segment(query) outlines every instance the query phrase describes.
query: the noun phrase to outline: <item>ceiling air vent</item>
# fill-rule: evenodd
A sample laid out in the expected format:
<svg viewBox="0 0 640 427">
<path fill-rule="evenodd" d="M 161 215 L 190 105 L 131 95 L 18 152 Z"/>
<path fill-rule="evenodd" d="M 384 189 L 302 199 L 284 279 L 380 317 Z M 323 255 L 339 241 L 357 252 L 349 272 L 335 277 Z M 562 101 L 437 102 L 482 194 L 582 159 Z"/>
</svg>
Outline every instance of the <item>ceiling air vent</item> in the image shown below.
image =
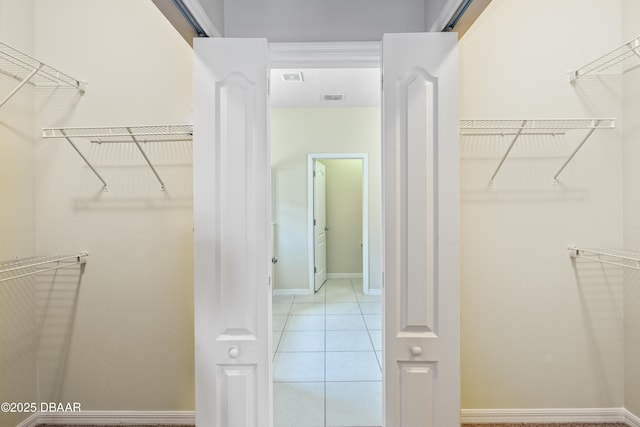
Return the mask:
<svg viewBox="0 0 640 427">
<path fill-rule="evenodd" d="M 282 80 L 285 82 L 303 82 L 304 80 L 302 72 L 297 71 L 299 72 L 285 72 L 281 73 Z"/>
<path fill-rule="evenodd" d="M 344 99 L 344 94 L 324 94 L 322 98 L 325 101 L 343 101 Z"/>
</svg>

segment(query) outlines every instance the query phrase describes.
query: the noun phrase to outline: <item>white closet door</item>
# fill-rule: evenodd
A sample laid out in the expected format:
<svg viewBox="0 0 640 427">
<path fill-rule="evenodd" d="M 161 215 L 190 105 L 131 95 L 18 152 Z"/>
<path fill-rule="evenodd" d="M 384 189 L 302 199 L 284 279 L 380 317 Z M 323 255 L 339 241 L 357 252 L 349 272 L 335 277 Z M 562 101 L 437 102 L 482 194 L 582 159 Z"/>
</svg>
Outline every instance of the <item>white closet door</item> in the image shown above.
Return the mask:
<svg viewBox="0 0 640 427">
<path fill-rule="evenodd" d="M 458 171 L 457 36 L 450 33 L 386 34 L 383 39 L 383 202 L 384 213 L 385 413 L 385 427 L 448 427 L 460 425 L 458 220 L 459 194 Z"/>
<path fill-rule="evenodd" d="M 241 39 L 212 38 L 194 40 L 194 193 L 196 412 L 196 425 L 211 427 L 246 427 L 267 426 L 271 425 L 270 380 L 270 332 L 271 327 L 270 282 L 270 150 L 267 125 L 268 45 L 266 39 Z"/>
</svg>

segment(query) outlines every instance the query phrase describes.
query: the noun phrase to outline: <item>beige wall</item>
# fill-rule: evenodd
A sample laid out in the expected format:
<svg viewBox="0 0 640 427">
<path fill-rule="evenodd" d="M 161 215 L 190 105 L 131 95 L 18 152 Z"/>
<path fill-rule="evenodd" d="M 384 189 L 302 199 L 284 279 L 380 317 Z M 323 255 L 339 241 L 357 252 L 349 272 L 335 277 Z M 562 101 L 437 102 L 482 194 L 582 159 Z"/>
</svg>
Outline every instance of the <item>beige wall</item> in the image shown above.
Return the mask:
<svg viewBox="0 0 640 427">
<path fill-rule="evenodd" d="M 23 88 L 0 109 L 0 261 L 34 255 L 35 242 L 34 153 L 34 90 L 28 86 Z M 36 382 L 36 352 L 37 338 L 35 324 L 36 313 L 35 294 L 35 284 L 31 278 L 0 283 L 0 365 L 0 402 L 13 401 L 32 401 L 37 397 Z M 0 0 L 0 40 L 28 54 L 33 54 L 33 1 Z M 18 85 L 19 81 L 4 75 L 0 75 L 0 101 Z M 0 427 L 14 426 L 30 414 L 0 413 Z M 0 278 L 9 276 L 0 274 Z"/>
<path fill-rule="evenodd" d="M 26 85 L 4 105 L 0 109 L 0 192 L 0 236 L 0 260 L 20 256 L 27 256 L 33 253 L 35 244 L 34 181 L 34 113 L 33 90 L 31 86 Z M 0 41 L 5 43 L 28 54 L 33 54 L 33 1 L 20 2 L 11 0 L 1 0 L 0 5 Z M 0 74 L 0 100 L 3 100 L 21 81 Z"/>
<path fill-rule="evenodd" d="M 344 274 L 362 274 L 362 194 L 362 160 L 357 159 L 322 160 L 326 168 L 326 193 L 327 225 L 329 229 L 327 240 L 327 270 L 329 274 L 335 273 Z"/>
<path fill-rule="evenodd" d="M 558 184 L 552 184 L 552 177 L 585 131 L 562 138 L 527 137 L 520 141 L 499 173 L 492 188 L 488 181 L 507 145 L 508 138 L 463 138 L 461 142 L 462 408 L 562 408 L 621 407 L 624 403 L 624 380 L 623 303 L 621 271 L 581 262 L 574 270 L 565 246 L 572 243 L 586 247 L 623 247 L 622 218 L 622 139 L 620 126 L 616 130 L 596 132 L 565 170 Z M 572 86 L 565 73 L 588 62 L 621 43 L 621 2 L 608 0 L 494 0 L 460 42 L 460 118 L 521 118 L 622 117 L 621 80 L 617 79 L 589 79 Z"/>
<path fill-rule="evenodd" d="M 638 275 L 625 275 L 624 295 L 620 272 L 582 264 L 574 271 L 564 248 L 569 242 L 587 246 L 640 248 L 636 187 L 638 71 L 621 79 L 587 80 L 571 86 L 564 74 L 637 34 L 637 2 L 604 0 L 494 0 L 460 44 L 461 117 L 466 118 L 501 118 L 609 116 L 624 119 L 624 131 L 596 132 L 563 174 L 561 184 L 551 185 L 551 176 L 576 142 L 536 140 L 522 143 L 502 169 L 493 188 L 486 183 L 505 147 L 503 140 L 462 141 L 462 403 L 465 408 L 625 407 L 640 415 L 640 361 Z M 2 259 L 36 253 L 90 251 L 90 258 L 79 290 L 65 365 L 48 365 L 40 374 L 48 378 L 61 373 L 64 384 L 45 393 L 63 401 L 80 401 L 85 410 L 193 410 L 192 241 L 191 192 L 190 149 L 181 145 L 156 151 L 168 189 L 163 193 L 131 149 L 83 146 L 112 185 L 108 193 L 101 192 L 99 183 L 65 142 L 35 138 L 42 126 L 79 126 L 188 122 L 191 108 L 191 51 L 149 1 L 41 0 L 32 1 L 0 0 L 0 38 L 90 82 L 83 98 L 70 91 L 25 91 L 0 110 L 0 226 Z M 279 288 L 307 288 L 306 196 L 306 154 L 310 152 L 369 152 L 370 183 L 379 182 L 379 113 L 377 109 L 273 110 L 272 130 L 275 195 L 291 203 L 276 208 L 280 242 L 287 241 L 276 274 Z M 2 317 L 1 400 L 36 398 L 33 329 L 20 331 Z M 13 292 L 2 286 L 2 312 L 15 307 L 16 325 L 29 325 L 36 313 L 35 288 L 30 284 Z M 377 288 L 380 274 L 379 189 L 370 186 L 371 281 Z M 18 419 L 1 415 L 0 426 L 14 425 Z M 4 94 L 14 83 L 2 77 L 0 87 Z M 24 339 L 8 353 L 4 343 Z"/>
<path fill-rule="evenodd" d="M 191 150 L 189 144 L 144 144 L 168 187 L 164 193 L 134 147 L 76 142 L 109 182 L 109 192 L 103 192 L 100 183 L 65 140 L 37 140 L 36 144 L 35 168 L 37 253 L 65 253 L 86 250 L 90 254 L 81 286 L 67 291 L 62 302 L 73 310 L 67 348 L 54 354 L 40 353 L 41 376 L 61 381 L 42 390 L 44 398 L 82 403 L 82 410 L 194 410 Z M 188 123 L 190 119 L 192 51 L 151 2 L 122 0 L 63 0 L 59 1 L 35 0 L 35 54 L 88 83 L 86 95 L 79 97 L 75 91 L 61 90 L 52 95 L 39 91 L 36 97 L 36 122 L 33 131 L 49 126 L 89 126 Z M 44 327 L 52 335 L 41 339 L 56 340 L 54 324 Z M 47 357 L 59 358 L 60 363 L 47 364 Z"/>
<path fill-rule="evenodd" d="M 640 159 L 640 74 L 637 69 L 626 73 L 623 78 L 624 113 L 624 246 L 629 249 L 640 250 L 640 201 L 637 190 L 637 184 L 640 180 L 640 168 L 638 168 L 638 159 Z M 627 409 L 640 418 L 640 273 L 628 270 L 625 274 L 624 306 L 625 314 L 625 404 Z M 634 0 L 623 0 L 623 27 L 622 43 L 640 36 L 640 24 L 637 18 L 640 14 L 640 3 Z"/>
<path fill-rule="evenodd" d="M 378 108 L 302 108 L 298 109 L 273 109 L 271 113 L 272 161 L 274 186 L 274 220 L 276 224 L 275 242 L 278 259 L 275 270 L 275 289 L 308 289 L 307 186 L 307 153 L 369 153 L 369 226 L 370 288 L 380 288 L 381 277 L 380 230 L 380 113 Z"/>
</svg>

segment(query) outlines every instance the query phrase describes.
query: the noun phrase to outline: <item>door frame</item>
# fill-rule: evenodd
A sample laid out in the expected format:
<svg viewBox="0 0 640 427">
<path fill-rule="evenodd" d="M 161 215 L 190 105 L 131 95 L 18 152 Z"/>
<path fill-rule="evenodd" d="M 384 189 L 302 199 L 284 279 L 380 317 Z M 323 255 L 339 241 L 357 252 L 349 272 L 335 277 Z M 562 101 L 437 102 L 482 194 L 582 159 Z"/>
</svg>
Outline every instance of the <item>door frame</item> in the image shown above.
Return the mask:
<svg viewBox="0 0 640 427">
<path fill-rule="evenodd" d="M 270 51 L 269 64 L 269 69 L 288 68 L 377 68 L 382 70 L 382 41 L 361 41 L 359 42 L 269 42 Z M 369 290 L 369 251 L 363 253 L 363 292 L 370 293 L 375 290 Z M 312 267 L 309 273 L 308 284 L 307 288 L 310 293 L 314 293 Z M 313 264 L 312 258 L 313 254 L 313 243 L 312 238 L 309 242 L 309 265 Z M 363 240 L 366 236 L 368 248 L 368 227 L 363 235 Z M 309 212 L 311 219 L 307 221 L 313 222 L 312 211 Z M 365 270 L 365 253 L 367 257 Z M 379 134 L 382 138 L 382 128 Z M 311 189 L 307 194 L 313 194 Z M 320 152 L 314 155 L 321 156 Z M 340 156 L 346 156 L 342 152 Z M 368 215 L 368 203 L 366 206 Z M 363 216 L 365 211 L 363 205 Z M 366 177 L 368 183 L 368 173 Z M 365 246 L 363 241 L 363 251 Z M 366 195 L 368 199 L 368 190 Z"/>
<path fill-rule="evenodd" d="M 365 295 L 369 294 L 369 216 L 368 153 L 310 153 L 307 157 L 307 163 L 308 203 L 307 208 L 308 216 L 307 220 L 308 252 L 309 280 L 309 290 L 312 294 L 315 290 L 315 279 L 313 269 L 315 263 L 314 232 L 314 184 L 313 180 L 314 162 L 317 160 L 345 160 L 354 159 L 361 160 L 362 164 L 362 269 L 363 286 L 362 290 Z"/>
<path fill-rule="evenodd" d="M 382 62 L 382 41 L 371 41 L 369 42 L 269 42 L 270 51 L 269 64 L 269 69 L 288 68 L 381 68 Z"/>
</svg>

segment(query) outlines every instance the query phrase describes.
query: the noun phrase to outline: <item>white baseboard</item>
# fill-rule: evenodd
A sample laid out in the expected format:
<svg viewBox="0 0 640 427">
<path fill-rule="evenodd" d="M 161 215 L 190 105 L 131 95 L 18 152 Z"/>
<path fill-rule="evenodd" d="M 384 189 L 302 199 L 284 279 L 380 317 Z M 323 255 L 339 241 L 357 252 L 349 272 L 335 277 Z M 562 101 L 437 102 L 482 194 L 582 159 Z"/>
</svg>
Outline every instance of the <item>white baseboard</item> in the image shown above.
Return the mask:
<svg viewBox="0 0 640 427">
<path fill-rule="evenodd" d="M 626 422 L 628 412 L 623 408 L 546 408 L 542 409 L 463 409 L 461 412 L 461 423 L 478 424 L 503 423 L 591 423 L 615 423 Z"/>
<path fill-rule="evenodd" d="M 31 415 L 23 421 L 16 426 L 17 427 L 34 427 L 41 423 L 38 421 L 40 413 L 36 412 Z"/>
<path fill-rule="evenodd" d="M 195 425 L 195 411 L 82 411 L 80 412 L 62 412 L 58 413 L 48 412 L 39 412 L 34 414 L 26 420 L 19 424 L 17 427 L 34 427 L 41 424 L 64 425 L 76 425 L 80 424 L 87 425 Z"/>
<path fill-rule="evenodd" d="M 274 289 L 273 291 L 273 295 L 276 296 L 298 296 L 311 295 L 314 293 L 309 289 Z"/>
<path fill-rule="evenodd" d="M 567 409 L 462 409 L 461 414 L 461 422 L 465 424 L 472 423 L 478 424 L 501 423 L 560 423 L 564 422 L 603 423 L 623 422 L 632 427 L 640 427 L 640 418 L 624 408 L 589 408 Z M 35 413 L 15 427 L 35 427 L 41 424 L 64 425 L 84 424 L 93 425 L 195 425 L 195 411 L 84 411 L 80 412 L 51 413 L 41 412 Z"/>
<path fill-rule="evenodd" d="M 327 279 L 362 279 L 364 274 L 360 273 L 327 273 Z"/>
<path fill-rule="evenodd" d="M 628 410 L 625 409 L 625 421 L 629 426 L 634 427 L 640 427 L 640 417 L 632 413 Z"/>
</svg>

